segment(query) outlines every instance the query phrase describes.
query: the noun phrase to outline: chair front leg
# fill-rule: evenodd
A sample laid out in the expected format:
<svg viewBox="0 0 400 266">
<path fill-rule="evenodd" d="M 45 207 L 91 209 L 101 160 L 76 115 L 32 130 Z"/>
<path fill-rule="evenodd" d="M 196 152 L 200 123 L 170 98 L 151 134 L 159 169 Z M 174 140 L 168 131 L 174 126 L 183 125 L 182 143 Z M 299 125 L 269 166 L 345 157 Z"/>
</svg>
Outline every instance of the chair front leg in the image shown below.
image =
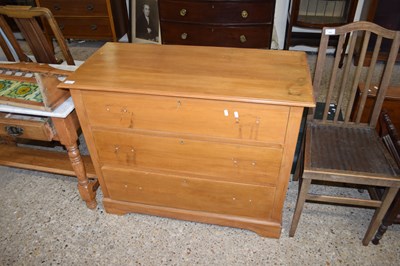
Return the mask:
<svg viewBox="0 0 400 266">
<path fill-rule="evenodd" d="M 312 180 L 310 179 L 305 179 L 303 178 L 299 184 L 299 192 L 296 204 L 295 210 L 293 215 L 291 227 L 289 232 L 289 236 L 292 237 L 294 236 L 304 205 Z"/>
</svg>

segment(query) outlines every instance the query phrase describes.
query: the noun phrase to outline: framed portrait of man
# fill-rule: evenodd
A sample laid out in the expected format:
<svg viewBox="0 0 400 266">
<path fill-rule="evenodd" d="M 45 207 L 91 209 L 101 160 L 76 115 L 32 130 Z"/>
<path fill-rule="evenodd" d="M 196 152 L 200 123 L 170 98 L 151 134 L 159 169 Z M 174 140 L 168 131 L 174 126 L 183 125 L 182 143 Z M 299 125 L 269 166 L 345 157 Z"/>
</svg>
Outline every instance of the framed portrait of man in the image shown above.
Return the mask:
<svg viewBox="0 0 400 266">
<path fill-rule="evenodd" d="M 132 18 L 132 42 L 141 43 L 161 43 L 160 28 L 158 5 L 157 0 L 132 0 L 132 13 L 131 11 Z"/>
</svg>

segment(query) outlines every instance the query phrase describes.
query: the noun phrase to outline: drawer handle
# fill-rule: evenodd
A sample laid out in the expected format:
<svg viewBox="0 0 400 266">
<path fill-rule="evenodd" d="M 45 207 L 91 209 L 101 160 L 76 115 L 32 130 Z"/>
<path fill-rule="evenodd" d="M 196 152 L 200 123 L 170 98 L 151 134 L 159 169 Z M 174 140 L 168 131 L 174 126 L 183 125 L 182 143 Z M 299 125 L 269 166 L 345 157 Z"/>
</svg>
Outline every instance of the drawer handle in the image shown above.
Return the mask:
<svg viewBox="0 0 400 266">
<path fill-rule="evenodd" d="M 182 33 L 181 35 L 181 39 L 186 40 L 188 36 L 188 34 L 186 33 Z"/>
<path fill-rule="evenodd" d="M 53 6 L 54 10 L 58 11 L 62 9 L 61 8 L 59 4 L 56 4 Z"/>
<path fill-rule="evenodd" d="M 183 16 L 185 16 L 187 14 L 187 10 L 185 9 L 181 9 L 180 11 L 180 15 Z"/>
<path fill-rule="evenodd" d="M 13 126 L 6 126 L 5 129 L 8 135 L 12 136 L 13 137 L 17 137 L 22 135 L 24 131 L 24 129 L 19 127 Z"/>
<path fill-rule="evenodd" d="M 59 28 L 60 30 L 64 30 L 65 26 L 64 24 L 59 24 Z"/>
<path fill-rule="evenodd" d="M 245 35 L 241 35 L 240 37 L 240 41 L 241 43 L 245 43 L 247 40 Z"/>
<path fill-rule="evenodd" d="M 242 18 L 244 18 L 244 19 L 248 17 L 248 12 L 245 10 L 244 9 L 241 13 Z"/>
<path fill-rule="evenodd" d="M 87 7 L 88 12 L 89 11 L 93 11 L 94 9 L 94 5 L 92 4 L 88 4 Z"/>
<path fill-rule="evenodd" d="M 96 24 L 92 24 L 91 26 L 90 24 L 90 29 L 93 31 L 97 30 L 97 25 Z"/>
</svg>

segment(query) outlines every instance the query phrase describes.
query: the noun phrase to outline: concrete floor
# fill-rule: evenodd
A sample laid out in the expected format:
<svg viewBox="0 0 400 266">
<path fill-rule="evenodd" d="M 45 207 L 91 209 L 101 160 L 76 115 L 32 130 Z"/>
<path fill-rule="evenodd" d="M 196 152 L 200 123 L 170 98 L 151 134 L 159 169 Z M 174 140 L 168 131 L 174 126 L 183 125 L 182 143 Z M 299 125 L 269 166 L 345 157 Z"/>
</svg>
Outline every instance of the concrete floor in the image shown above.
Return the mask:
<svg viewBox="0 0 400 266">
<path fill-rule="evenodd" d="M 295 237 L 289 239 L 288 232 L 297 194 L 298 182 L 290 182 L 283 213 L 283 231 L 280 239 L 263 238 L 250 231 L 213 225 L 182 221 L 145 215 L 131 214 L 120 216 L 105 213 L 101 202 L 102 195 L 100 190 L 97 195 L 98 207 L 94 210 L 88 210 L 79 197 L 75 178 L 5 167 L 0 167 L 0 265 L 178 265 L 377 265 L 396 265 L 400 258 L 400 225 L 395 225 L 390 228 L 378 246 L 371 244 L 365 248 L 361 242 L 373 210 L 310 204 L 306 204 Z"/>
<path fill-rule="evenodd" d="M 0 167 L 0 265 L 149 265 L 350 265 L 396 265 L 400 259 L 400 225 L 395 225 L 390 228 L 378 246 L 371 244 L 365 247 L 360 244 L 373 213 L 371 209 L 331 206 L 317 204 L 306 204 L 295 237 L 289 239 L 288 232 L 297 195 L 298 182 L 290 182 L 283 212 L 283 226 L 281 239 L 263 238 L 250 231 L 213 225 L 182 221 L 145 215 L 131 214 L 120 216 L 105 213 L 102 203 L 102 194 L 99 189 L 97 196 L 98 206 L 95 210 L 89 210 L 78 195 L 76 178 L 5 167 Z M 72 42 L 70 47 L 75 59 L 83 60 L 98 48 L 99 43 L 93 42 L 80 43 Z M 339 193 L 360 193 L 343 190 Z M 365 191 L 361 196 L 368 197 Z"/>
</svg>

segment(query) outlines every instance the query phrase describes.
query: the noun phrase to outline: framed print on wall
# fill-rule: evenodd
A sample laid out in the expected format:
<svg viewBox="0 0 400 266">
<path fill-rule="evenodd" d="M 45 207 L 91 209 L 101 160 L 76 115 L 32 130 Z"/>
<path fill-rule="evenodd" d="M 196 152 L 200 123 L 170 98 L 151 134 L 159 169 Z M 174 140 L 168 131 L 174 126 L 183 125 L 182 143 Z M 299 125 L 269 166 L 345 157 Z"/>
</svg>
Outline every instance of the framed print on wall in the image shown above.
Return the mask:
<svg viewBox="0 0 400 266">
<path fill-rule="evenodd" d="M 139 43 L 156 43 L 161 44 L 160 27 L 159 17 L 158 6 L 157 0 L 132 0 L 132 8 L 131 12 L 132 18 L 132 42 Z"/>
</svg>

